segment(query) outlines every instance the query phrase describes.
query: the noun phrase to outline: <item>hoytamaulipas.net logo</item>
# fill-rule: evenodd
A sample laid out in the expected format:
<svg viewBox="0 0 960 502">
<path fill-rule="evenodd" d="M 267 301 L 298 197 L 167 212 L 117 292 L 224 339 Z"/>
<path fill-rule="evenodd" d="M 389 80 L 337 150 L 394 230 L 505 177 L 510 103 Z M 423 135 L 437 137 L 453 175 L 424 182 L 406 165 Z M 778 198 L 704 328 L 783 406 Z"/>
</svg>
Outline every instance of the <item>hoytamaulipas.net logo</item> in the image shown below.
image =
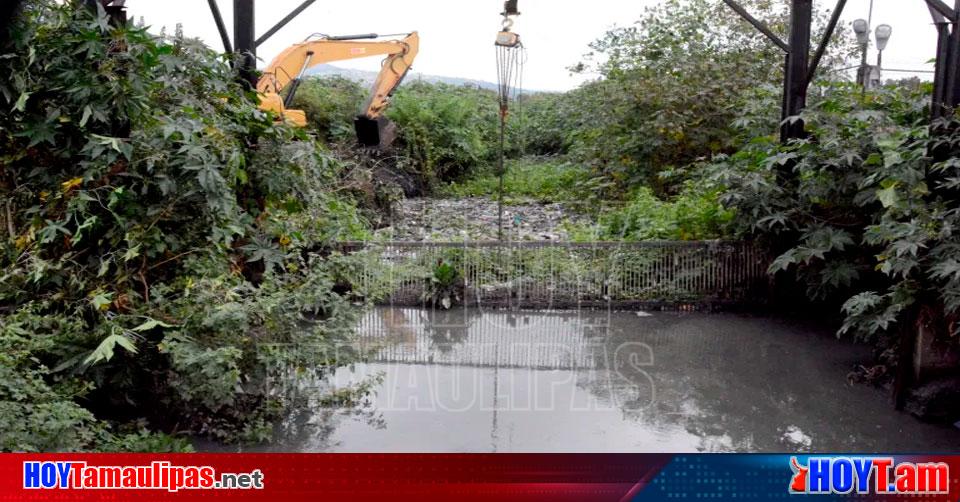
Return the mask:
<svg viewBox="0 0 960 502">
<path fill-rule="evenodd" d="M 948 494 L 949 490 L 949 465 L 941 462 L 928 462 L 924 463 L 906 462 L 895 463 L 893 457 L 809 457 L 805 465 L 801 464 L 796 457 L 791 457 L 790 466 L 794 473 L 789 486 L 789 492 L 799 494 L 827 494 L 926 495 Z"/>
<path fill-rule="evenodd" d="M 243 473 L 219 473 L 211 466 L 178 466 L 165 461 L 153 461 L 150 465 L 128 466 L 89 465 L 81 461 L 24 461 L 23 466 L 24 471 L 23 484 L 24 489 L 138 489 L 166 490 L 170 492 L 195 489 L 222 490 L 258 490 L 264 488 L 264 474 L 258 469 Z"/>
</svg>

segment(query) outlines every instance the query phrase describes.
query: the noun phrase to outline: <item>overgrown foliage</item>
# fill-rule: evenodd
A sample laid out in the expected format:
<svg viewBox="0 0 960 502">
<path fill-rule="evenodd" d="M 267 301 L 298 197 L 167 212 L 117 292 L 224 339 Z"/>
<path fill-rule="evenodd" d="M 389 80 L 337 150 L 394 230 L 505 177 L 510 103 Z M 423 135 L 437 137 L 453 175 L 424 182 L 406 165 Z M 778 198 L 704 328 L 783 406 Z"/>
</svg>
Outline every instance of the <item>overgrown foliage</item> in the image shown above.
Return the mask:
<svg viewBox="0 0 960 502">
<path fill-rule="evenodd" d="M 624 207 L 611 210 L 600 215 L 597 238 L 601 240 L 700 240 L 721 238 L 726 235 L 734 214 L 719 203 L 717 192 L 701 190 L 693 184 L 689 184 L 682 192 L 667 202 L 656 197 L 649 188 L 639 188 Z"/>
<path fill-rule="evenodd" d="M 313 130 L 324 140 L 338 142 L 355 142 L 353 122 L 368 91 L 359 84 L 352 80 L 338 76 L 309 77 L 303 81 L 295 94 L 292 108 L 304 111 Z"/>
<path fill-rule="evenodd" d="M 847 318 L 842 331 L 873 340 L 899 326 L 913 326 L 918 322 L 957 336 L 956 318 L 960 304 L 960 270 L 956 262 L 960 246 L 955 229 L 960 224 L 958 208 L 960 137 L 956 123 L 940 123 L 931 134 L 928 125 L 929 88 L 918 91 L 892 86 L 871 94 L 861 102 L 858 89 L 838 85 L 803 115 L 812 137 L 781 147 L 770 138 L 760 138 L 733 156 L 718 159 L 711 168 L 712 180 L 730 188 L 722 200 L 737 211 L 745 231 L 763 236 L 780 245 L 781 252 L 771 268 L 771 272 L 788 272 L 800 278 L 812 299 L 842 303 Z"/>
<path fill-rule="evenodd" d="M 576 202 L 589 199 L 592 194 L 587 189 L 590 179 L 588 170 L 562 159 L 548 157 L 542 158 L 526 157 L 521 159 L 507 161 L 504 179 L 504 194 L 506 199 L 533 200 L 544 203 L 561 202 Z M 475 197 L 497 195 L 499 188 L 499 178 L 493 169 L 485 169 L 464 181 L 443 186 L 439 192 L 443 195 Z"/>
<path fill-rule="evenodd" d="M 398 137 L 393 149 L 380 156 L 388 160 L 393 171 L 417 178 L 420 185 L 430 188 L 440 183 L 460 179 L 489 166 L 494 161 L 496 150 L 496 95 L 491 91 L 474 87 L 416 81 L 403 84 L 392 99 L 385 115 L 397 125 Z M 306 111 L 311 130 L 323 139 L 348 147 L 357 145 L 352 123 L 368 91 L 356 82 L 339 77 L 309 78 L 299 88 L 293 105 Z"/>
<path fill-rule="evenodd" d="M 495 157 L 495 141 L 496 103 L 492 92 L 465 86 L 413 82 L 403 87 L 395 96 L 386 115 L 397 124 L 400 135 L 400 147 L 412 164 L 417 173 L 431 185 L 437 182 L 458 179 L 482 166 L 488 165 Z"/>
<path fill-rule="evenodd" d="M 186 442 L 153 435 L 150 431 L 201 433 L 224 439 L 263 439 L 288 403 L 264 384 L 272 369 L 294 366 L 325 372 L 339 360 L 318 354 L 342 342 L 352 328 L 353 309 L 333 291 L 334 275 L 324 260 L 307 252 L 356 221 L 346 202 L 339 201 L 329 187 L 337 178 L 337 165 L 302 135 L 257 110 L 256 97 L 238 85 L 229 64 L 195 41 L 158 39 L 138 27 L 111 27 L 103 11 L 94 16 L 77 2 L 30 1 L 14 26 L 11 41 L 0 52 L 0 112 L 0 229 L 0 373 L 0 448 L 7 450 L 184 449 Z"/>
<path fill-rule="evenodd" d="M 581 104 L 577 100 L 577 91 L 566 93 L 526 92 L 519 96 L 512 106 L 507 125 L 508 138 L 506 152 L 508 157 L 539 156 L 565 156 L 570 152 L 571 146 L 586 116 L 580 109 Z"/>
<path fill-rule="evenodd" d="M 639 185 L 651 186 L 657 195 L 670 194 L 677 186 L 665 183 L 659 175 L 662 171 L 681 167 L 702 157 L 735 151 L 743 141 L 733 124 L 765 89 L 777 85 L 781 78 L 783 57 L 780 51 L 722 2 L 703 0 L 668 0 L 647 9 L 642 18 L 633 25 L 612 30 L 591 45 L 593 52 L 575 69 L 599 72 L 602 78 L 571 93 L 568 98 L 579 104 L 575 133 L 571 141 L 572 152 L 600 175 L 616 183 L 609 196 L 618 196 Z M 742 3 L 757 17 L 779 32 L 786 32 L 788 8 L 784 2 L 758 0 Z M 777 120 L 778 106 L 762 109 L 766 122 Z M 843 50 L 844 44 L 832 44 L 833 55 Z M 835 59 L 829 54 L 824 66 L 829 68 Z"/>
</svg>

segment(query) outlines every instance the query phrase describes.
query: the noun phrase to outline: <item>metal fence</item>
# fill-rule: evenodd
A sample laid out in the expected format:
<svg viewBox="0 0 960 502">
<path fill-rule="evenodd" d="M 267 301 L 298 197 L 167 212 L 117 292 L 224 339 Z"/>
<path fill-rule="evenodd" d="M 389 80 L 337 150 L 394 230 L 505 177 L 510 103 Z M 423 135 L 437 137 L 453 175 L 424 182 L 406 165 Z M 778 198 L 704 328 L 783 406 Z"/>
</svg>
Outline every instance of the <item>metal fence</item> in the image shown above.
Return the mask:
<svg viewBox="0 0 960 502">
<path fill-rule="evenodd" d="M 542 241 L 523 242 L 381 242 L 341 243 L 340 248 L 353 262 L 351 281 L 380 304 L 400 306 L 430 306 L 440 291 L 455 291 L 461 303 L 473 306 L 528 308 L 630 308 L 636 306 L 668 308 L 698 309 L 763 300 L 768 289 L 769 255 L 763 247 L 751 242 L 707 241 L 666 241 L 577 243 Z M 444 278 L 437 270 L 444 265 L 456 270 L 452 285 L 448 273 Z"/>
</svg>

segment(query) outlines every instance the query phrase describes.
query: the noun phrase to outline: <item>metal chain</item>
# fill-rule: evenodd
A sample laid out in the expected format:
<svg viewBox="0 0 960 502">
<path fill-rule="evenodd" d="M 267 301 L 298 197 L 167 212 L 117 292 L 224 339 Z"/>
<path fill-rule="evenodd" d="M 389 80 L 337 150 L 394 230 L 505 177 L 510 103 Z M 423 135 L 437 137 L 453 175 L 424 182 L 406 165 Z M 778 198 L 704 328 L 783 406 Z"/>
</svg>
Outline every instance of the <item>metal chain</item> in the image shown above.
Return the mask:
<svg viewBox="0 0 960 502">
<path fill-rule="evenodd" d="M 522 81 L 523 59 L 523 46 L 519 43 L 513 46 L 496 45 L 496 51 L 498 86 L 500 129 L 497 175 L 499 179 L 498 186 L 498 240 L 503 240 L 503 204 L 504 192 L 506 125 L 509 109 L 509 101 L 517 96 L 519 86 Z M 504 22 L 505 32 L 512 24 L 512 20 L 505 16 Z"/>
</svg>

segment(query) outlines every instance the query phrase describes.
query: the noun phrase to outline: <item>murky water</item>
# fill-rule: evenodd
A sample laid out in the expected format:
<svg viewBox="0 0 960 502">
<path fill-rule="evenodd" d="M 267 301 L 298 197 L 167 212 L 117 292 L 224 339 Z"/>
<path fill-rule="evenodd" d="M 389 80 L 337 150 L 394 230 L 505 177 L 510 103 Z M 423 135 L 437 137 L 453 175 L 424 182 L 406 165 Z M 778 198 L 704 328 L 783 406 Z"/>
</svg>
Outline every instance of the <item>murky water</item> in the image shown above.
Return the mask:
<svg viewBox="0 0 960 502">
<path fill-rule="evenodd" d="M 831 333 L 784 321 L 732 315 L 583 312 L 579 313 L 460 310 L 440 313 L 417 309 L 377 308 L 368 314 L 358 328 L 362 347 L 370 354 L 369 362 L 336 372 L 334 385 L 345 386 L 379 375 L 383 380 L 364 409 L 318 411 L 306 420 L 316 427 L 270 446 L 273 450 L 427 452 L 781 452 L 786 451 L 903 452 L 960 450 L 960 430 L 921 423 L 911 416 L 893 411 L 885 391 L 847 382 L 847 375 L 855 365 L 868 359 L 867 348 L 836 339 Z"/>
</svg>

